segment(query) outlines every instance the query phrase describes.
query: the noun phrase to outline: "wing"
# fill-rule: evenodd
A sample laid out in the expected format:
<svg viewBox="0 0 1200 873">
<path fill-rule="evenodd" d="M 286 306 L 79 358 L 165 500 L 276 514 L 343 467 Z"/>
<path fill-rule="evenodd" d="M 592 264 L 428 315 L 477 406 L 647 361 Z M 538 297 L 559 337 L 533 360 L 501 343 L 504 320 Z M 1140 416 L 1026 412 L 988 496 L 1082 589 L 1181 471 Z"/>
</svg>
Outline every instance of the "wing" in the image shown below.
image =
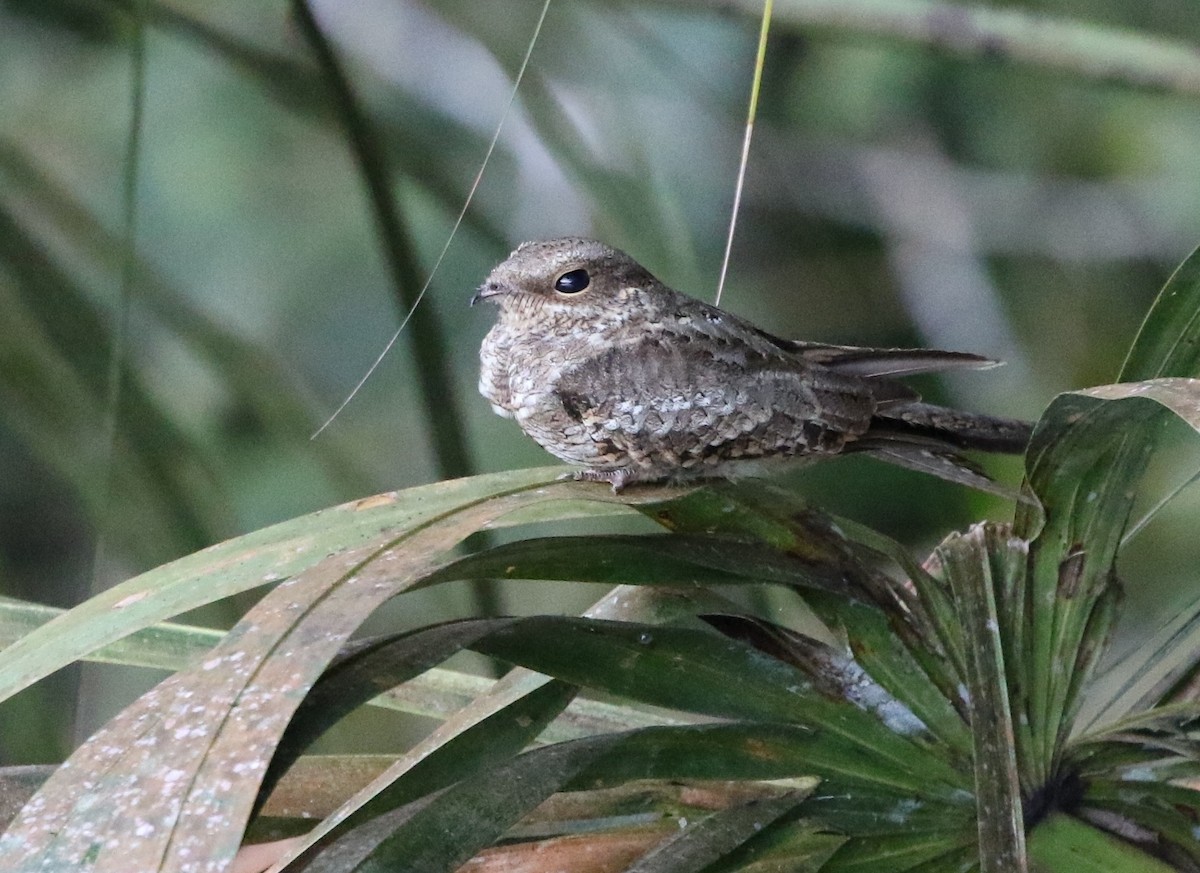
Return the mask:
<svg viewBox="0 0 1200 873">
<path fill-rule="evenodd" d="M 780 347 L 796 355 L 808 363 L 820 365 L 840 373 L 862 377 L 899 377 L 958 369 L 982 369 L 998 366 L 1000 362 L 974 354 L 930 349 L 872 348 L 833 345 L 801 341 L 783 340 L 772 337 Z"/>
<path fill-rule="evenodd" d="M 720 344 L 725 343 L 771 356 L 784 355 L 806 365 L 821 367 L 843 375 L 863 378 L 890 377 L 894 378 L 957 369 L 982 369 L 997 366 L 999 362 L 975 354 L 930 349 L 870 348 L 782 339 L 758 328 L 745 320 L 696 300 L 679 295 L 675 307 L 675 319 L 664 319 L 661 331 L 680 337 L 686 334 L 677 328 L 673 321 L 682 322 L 687 335 L 699 334 Z"/>
<path fill-rule="evenodd" d="M 865 381 L 802 364 L 787 355 L 766 353 L 744 344 L 714 342 L 702 336 L 683 342 L 669 335 L 653 334 L 590 359 L 564 373 L 556 389 L 563 409 L 595 439 L 604 443 L 603 456 L 627 455 L 632 463 L 649 475 L 668 476 L 696 469 L 714 469 L 727 461 L 808 454 L 834 454 L 868 429 L 877 403 Z"/>
</svg>

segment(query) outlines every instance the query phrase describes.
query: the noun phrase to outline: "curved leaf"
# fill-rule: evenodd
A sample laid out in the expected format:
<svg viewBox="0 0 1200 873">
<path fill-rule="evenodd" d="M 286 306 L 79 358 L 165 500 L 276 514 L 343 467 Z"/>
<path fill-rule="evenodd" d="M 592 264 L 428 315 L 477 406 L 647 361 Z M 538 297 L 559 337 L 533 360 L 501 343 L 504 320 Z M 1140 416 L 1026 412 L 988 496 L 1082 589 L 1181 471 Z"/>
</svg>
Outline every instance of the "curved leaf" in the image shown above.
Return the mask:
<svg viewBox="0 0 1200 873">
<path fill-rule="evenodd" d="M 328 667 L 297 709 L 275 748 L 270 765 L 259 789 L 259 805 L 272 790 L 280 777 L 307 748 L 336 723 L 385 689 L 398 685 L 444 660 L 491 632 L 520 619 L 469 619 L 421 629 L 383 640 L 361 641 L 350 646 Z M 526 729 L 535 724 L 537 729 L 524 735 L 518 749 L 522 747 L 571 700 L 573 693 L 568 687 L 559 707 L 541 706 L 533 712 L 546 715 L 543 722 L 527 711 L 518 718 Z"/>
<path fill-rule="evenodd" d="M 593 687 L 658 706 L 729 718 L 747 718 L 807 725 L 817 729 L 810 762 L 813 772 L 908 790 L 927 797 L 943 797 L 966 788 L 967 778 L 942 759 L 885 726 L 876 716 L 842 700 L 826 698 L 803 672 L 735 641 L 704 631 L 538 615 L 489 636 L 475 645 L 476 649 L 581 686 Z"/>
<path fill-rule="evenodd" d="M 430 581 L 446 579 L 479 579 L 496 578 L 562 580 L 611 584 L 639 584 L 697 586 L 753 582 L 771 583 L 831 590 L 846 596 L 850 593 L 845 579 L 826 572 L 814 572 L 812 562 L 754 544 L 710 536 L 678 534 L 674 535 L 603 535 L 533 538 L 505 544 L 466 557 L 439 571 Z"/>
<path fill-rule="evenodd" d="M 865 711 L 873 713 L 893 731 L 927 747 L 937 745 L 928 728 L 901 699 L 889 693 L 844 650 L 770 622 L 744 615 L 709 614 L 700 616 L 707 624 L 730 638 L 737 640 L 801 670 L 811 679 L 816 690 L 825 696 L 848 702 Z M 945 750 L 939 747 L 937 753 L 940 758 Z"/>
<path fill-rule="evenodd" d="M 496 683 L 489 692 L 458 711 L 324 820 L 291 849 L 286 863 L 306 864 L 332 841 L 341 839 L 347 829 L 358 829 L 367 820 L 411 797 L 410 775 L 428 767 L 427 760 L 446 758 L 464 735 L 484 733 L 476 728 L 491 719 L 524 718 L 525 700 L 545 685 L 548 694 L 555 694 L 554 688 L 563 685 L 541 675 L 515 669 Z M 673 620 L 696 611 L 691 597 L 665 596 L 651 588 L 633 588 L 617 587 L 588 610 L 588 615 L 609 618 L 644 618 L 652 622 Z M 370 824 L 366 832 L 373 835 L 377 826 Z M 654 720 L 660 724 L 668 719 L 658 715 Z M 417 775 L 418 785 L 428 777 Z M 461 766 L 456 762 L 450 762 L 450 768 Z M 491 754 L 485 747 L 481 754 Z M 435 774 L 442 766 L 435 765 Z"/>
<path fill-rule="evenodd" d="M 962 636 L 948 591 L 897 543 L 852 521 L 827 515 L 794 494 L 760 484 L 715 483 L 702 491 L 689 492 L 656 505 L 642 505 L 641 510 L 669 529 L 684 533 L 761 543 L 795 558 L 806 571 L 806 602 L 829 625 L 845 624 L 852 645 L 866 649 L 872 645 L 865 637 L 857 639 L 868 608 L 877 608 L 886 619 L 887 629 L 875 628 L 876 650 L 881 633 L 892 637 L 887 647 L 896 649 L 889 663 L 877 663 L 880 672 L 898 678 L 901 672 L 919 670 L 926 678 L 914 678 L 913 695 L 925 697 L 924 709 L 948 736 L 955 732 L 953 722 L 962 720 L 946 712 L 944 701 L 957 700 L 962 674 Z M 878 568 L 884 560 L 892 560 L 907 576 L 911 586 L 892 579 Z M 908 695 L 896 687 L 892 693 L 909 703 Z M 965 736 L 960 733 L 960 748 L 966 749 Z M 855 622 L 844 621 L 853 612 Z M 825 597 L 822 589 L 836 593 Z"/>
<path fill-rule="evenodd" d="M 374 542 L 436 522 L 442 516 L 510 493 L 525 491 L 531 498 L 518 503 L 526 512 L 552 500 L 571 501 L 575 512 L 601 515 L 648 498 L 645 493 L 615 497 L 602 487 L 586 488 L 577 483 L 555 482 L 562 468 L 552 467 L 502 473 L 445 482 L 373 496 L 292 519 L 204 549 L 116 585 L 38 628 L 0 652 L 0 699 L 6 698 L 51 673 L 116 640 L 172 616 L 261 585 L 278 582 L 311 567 L 327 557 Z M 521 517 L 490 519 L 489 526 L 513 523 Z M 478 528 L 463 528 L 464 537 Z"/>
<path fill-rule="evenodd" d="M 0 841 L 0 853 L 15 871 L 41 870 L 90 858 L 94 871 L 185 868 L 197 856 L 216 868 L 234 856 L 266 766 L 295 708 L 349 636 L 380 602 L 418 583 L 446 559 L 447 551 L 470 533 L 524 505 L 549 500 L 573 490 L 564 484 L 545 488 L 529 486 L 466 502 L 439 514 L 409 512 L 410 526 L 320 561 L 265 596 L 199 666 L 171 677 L 133 704 L 82 746 L 24 809 Z M 478 487 L 480 483 L 448 483 L 450 493 Z"/>
<path fill-rule="evenodd" d="M 378 871 L 401 869 L 418 873 L 453 870 L 495 840 L 524 815 L 554 793 L 572 785 L 615 784 L 629 777 L 611 777 L 615 767 L 623 774 L 638 773 L 638 778 L 686 778 L 700 772 L 700 778 L 780 778 L 803 775 L 805 765 L 789 751 L 802 730 L 779 725 L 736 724 L 654 728 L 569 742 L 535 750 L 464 781 L 431 798 L 398 811 L 387 821 L 377 820 L 345 836 L 316 861 L 320 869 Z"/>
<path fill-rule="evenodd" d="M 887 617 L 881 612 L 861 604 L 829 598 L 829 604 L 819 611 L 821 615 L 837 617 L 834 624 L 846 638 L 855 659 L 873 680 L 879 683 L 891 696 L 904 703 L 943 745 L 943 753 L 956 762 L 965 764 L 970 757 L 971 737 L 964 717 L 955 707 L 963 703 L 956 689 L 939 689 L 919 659 L 893 632 Z M 937 659 L 937 653 L 926 651 L 924 661 Z"/>
<path fill-rule="evenodd" d="M 1071 816 L 1059 813 L 1052 816 L 1032 831 L 1029 838 L 1030 855 L 1039 870 L 1048 873 L 1169 873 L 1177 868 L 1156 859 L 1121 840 Z"/>
<path fill-rule="evenodd" d="M 1019 537 L 1033 537 L 1029 558 L 1028 588 L 1023 594 L 1024 623 L 1015 620 L 1014 627 L 1027 627 L 1028 642 L 1013 649 L 1025 661 L 1018 672 L 1029 679 L 1027 719 L 1032 771 L 1027 776 L 1035 785 L 1045 782 L 1072 726 L 1081 691 L 1109 632 L 1113 613 L 1112 568 L 1139 482 L 1165 420 L 1173 415 L 1200 430 L 1200 380 L 1165 378 L 1136 383 L 1104 386 L 1057 397 L 1036 427 L 1027 462 L 1029 484 L 1044 506 L 1044 521 L 1033 509 L 1019 508 L 1014 528 Z M 1053 672 L 1038 665 L 1060 665 Z"/>
<path fill-rule="evenodd" d="M 198 661 L 222 639 L 224 631 L 173 623 L 158 623 L 93 652 L 82 659 L 86 662 L 145 667 L 172 672 L 187 668 Z M 495 685 L 494 680 L 454 670 L 434 667 L 405 683 L 373 697 L 368 703 L 385 709 L 442 719 L 486 693 Z M 546 742 L 574 739 L 602 732 L 625 730 L 662 722 L 644 713 L 610 703 L 592 700 L 574 700 L 563 715 L 540 739 Z M 10 643 L 66 611 L 61 609 L 0 597 L 0 644 Z"/>
<path fill-rule="evenodd" d="M 1200 375 L 1200 248 L 1188 256 L 1167 281 L 1141 326 L 1124 363 L 1117 382 L 1141 381 L 1162 377 L 1191 377 Z"/>
<path fill-rule="evenodd" d="M 776 798 L 755 801 L 715 813 L 694 824 L 690 824 L 675 835 L 665 840 L 627 869 L 626 873 L 691 873 L 702 870 L 743 845 L 750 839 L 795 808 L 809 791 L 788 793 Z"/>
<path fill-rule="evenodd" d="M 986 873 L 1016 873 L 1027 870 L 1023 814 L 1012 719 L 1002 634 L 1008 632 L 1008 621 L 1001 623 L 996 593 L 1013 587 L 1010 581 L 992 578 L 993 554 L 1006 548 L 1007 531 L 981 524 L 971 528 L 965 535 L 950 537 L 938 547 L 937 556 L 954 593 L 965 637 L 971 641 L 967 648 L 966 685 L 974 750 L 975 786 L 978 808 L 980 870 Z"/>
</svg>

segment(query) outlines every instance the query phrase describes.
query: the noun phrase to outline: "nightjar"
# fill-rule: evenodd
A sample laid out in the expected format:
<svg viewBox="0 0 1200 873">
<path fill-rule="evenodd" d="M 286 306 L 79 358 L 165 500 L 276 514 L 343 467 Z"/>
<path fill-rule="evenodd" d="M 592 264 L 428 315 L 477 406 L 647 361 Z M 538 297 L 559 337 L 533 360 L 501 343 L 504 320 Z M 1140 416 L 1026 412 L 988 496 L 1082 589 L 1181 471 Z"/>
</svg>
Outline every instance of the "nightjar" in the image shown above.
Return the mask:
<svg viewBox="0 0 1200 873">
<path fill-rule="evenodd" d="M 575 478 L 610 482 L 615 491 L 631 483 L 755 473 L 760 462 L 782 459 L 814 459 L 856 452 L 989 491 L 996 486 L 960 450 L 1021 453 L 1030 437 L 1030 424 L 928 404 L 899 377 L 953 369 L 991 367 L 995 362 L 973 354 L 922 349 L 872 349 L 780 339 L 731 314 L 669 288 L 623 252 L 591 239 L 564 238 L 524 243 L 490 273 L 471 302 L 486 300 L 499 305 L 499 319 L 482 343 L 479 389 L 499 415 L 513 417 L 525 432 L 556 457 L 583 468 Z"/>
</svg>

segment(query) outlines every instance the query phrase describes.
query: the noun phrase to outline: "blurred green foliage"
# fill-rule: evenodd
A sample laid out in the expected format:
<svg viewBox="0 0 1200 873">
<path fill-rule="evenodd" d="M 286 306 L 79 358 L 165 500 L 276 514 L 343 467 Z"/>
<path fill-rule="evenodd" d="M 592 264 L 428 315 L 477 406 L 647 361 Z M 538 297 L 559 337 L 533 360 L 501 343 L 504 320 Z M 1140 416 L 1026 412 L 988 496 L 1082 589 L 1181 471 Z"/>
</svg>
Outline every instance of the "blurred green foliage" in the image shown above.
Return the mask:
<svg viewBox="0 0 1200 873">
<path fill-rule="evenodd" d="M 308 438 L 378 354 L 436 259 L 472 183 L 542 6 L 538 0 L 313 2 L 312 13 L 345 71 L 388 166 L 387 189 L 413 256 L 407 280 L 390 267 L 336 91 L 289 3 L 0 0 L 0 594 L 70 606 L 95 588 L 241 532 L 366 494 L 456 475 L 544 463 L 546 456 L 475 394 L 476 352 L 490 316 L 465 304 L 486 269 L 524 239 L 580 232 L 628 249 L 669 284 L 711 299 L 728 218 L 758 22 L 714 2 L 553 3 L 524 84 L 467 218 L 432 283 L 424 311 L 352 404 L 315 442 Z M 741 224 L 723 304 L 781 335 L 868 345 L 918 344 L 967 349 L 1009 360 L 1007 368 L 923 386 L 931 397 L 1033 418 L 1058 391 L 1109 381 L 1161 282 L 1200 237 L 1200 106 L 1195 95 L 1026 65 L 993 54 L 957 55 L 864 28 L 796 24 L 797 0 L 777 12 Z M 788 482 L 814 500 L 920 545 L 999 508 L 992 498 L 856 459 L 796 472 Z M 1139 634 L 1170 613 L 1196 579 L 1195 498 L 1184 500 L 1138 540 L 1128 626 Z M 122 189 L 131 114 L 131 13 L 146 15 L 146 69 L 133 281 L 115 447 L 104 436 L 123 252 Z M 1027 2 L 997 6 L 1189 44 L 1200 41 L 1200 8 L 1113 0 L 1090 5 L 1083 21 L 1075 4 Z M 60 759 L 69 741 L 72 689 L 0 706 L 0 762 Z M 579 609 L 596 591 L 502 592 L 504 611 Z M 424 614 L 389 617 L 407 626 L 475 608 L 463 586 L 430 598 Z M 438 423 L 462 430 L 462 455 L 447 454 Z M 97 710 L 112 711 L 126 698 L 100 688 Z M 448 357 L 429 372 L 436 335 Z M 1016 461 L 992 468 L 1015 480 Z"/>
</svg>

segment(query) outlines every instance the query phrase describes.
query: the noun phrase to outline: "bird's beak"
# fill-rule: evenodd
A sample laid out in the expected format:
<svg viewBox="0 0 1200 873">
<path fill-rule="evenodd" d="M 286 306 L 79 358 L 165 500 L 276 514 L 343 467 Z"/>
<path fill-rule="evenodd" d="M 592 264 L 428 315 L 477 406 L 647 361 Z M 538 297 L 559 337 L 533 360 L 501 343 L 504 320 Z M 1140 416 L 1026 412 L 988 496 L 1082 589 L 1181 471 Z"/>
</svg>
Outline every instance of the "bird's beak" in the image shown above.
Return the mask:
<svg viewBox="0 0 1200 873">
<path fill-rule="evenodd" d="M 479 288 L 470 300 L 470 305 L 472 306 L 481 301 L 508 293 L 509 288 L 494 280 L 487 280 Z"/>
</svg>

